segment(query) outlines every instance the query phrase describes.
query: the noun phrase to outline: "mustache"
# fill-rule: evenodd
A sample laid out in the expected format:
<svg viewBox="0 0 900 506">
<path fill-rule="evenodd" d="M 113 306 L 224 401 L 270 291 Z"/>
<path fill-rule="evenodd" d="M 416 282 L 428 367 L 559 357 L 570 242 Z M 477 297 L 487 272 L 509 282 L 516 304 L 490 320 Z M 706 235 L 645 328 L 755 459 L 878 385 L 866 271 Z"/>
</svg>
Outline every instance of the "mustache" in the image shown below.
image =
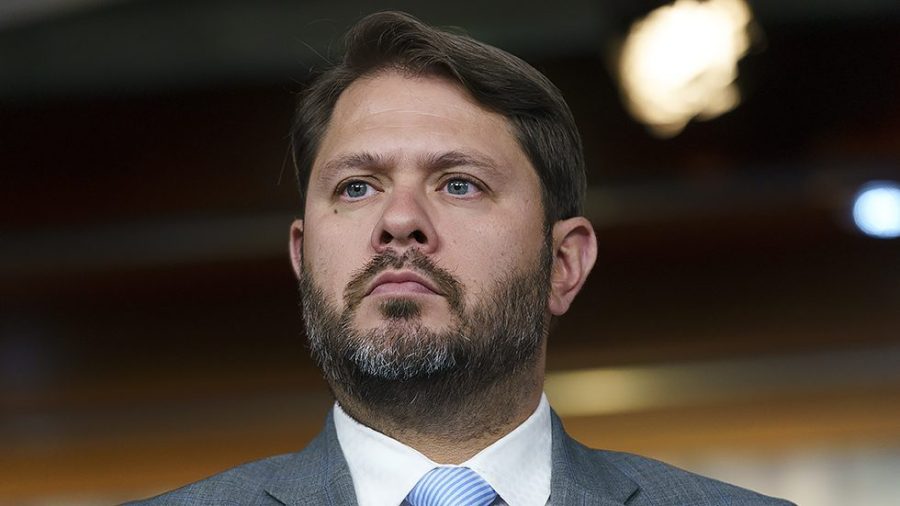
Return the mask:
<svg viewBox="0 0 900 506">
<path fill-rule="evenodd" d="M 463 310 L 463 286 L 452 273 L 438 266 L 427 256 L 418 249 L 408 249 L 401 255 L 392 250 L 387 250 L 375 256 L 364 266 L 353 274 L 344 291 L 344 299 L 347 309 L 352 311 L 360 304 L 366 293 L 367 288 L 373 279 L 382 272 L 389 269 L 398 270 L 408 266 L 419 274 L 429 278 L 446 298 L 452 312 L 461 315 Z"/>
</svg>

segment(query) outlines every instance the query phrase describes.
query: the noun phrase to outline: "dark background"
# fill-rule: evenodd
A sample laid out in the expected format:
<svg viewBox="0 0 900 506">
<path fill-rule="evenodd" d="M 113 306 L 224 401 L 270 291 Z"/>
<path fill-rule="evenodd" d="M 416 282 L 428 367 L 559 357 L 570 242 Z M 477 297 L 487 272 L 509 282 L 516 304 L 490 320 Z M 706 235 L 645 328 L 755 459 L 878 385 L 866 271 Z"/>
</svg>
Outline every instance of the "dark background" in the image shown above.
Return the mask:
<svg viewBox="0 0 900 506">
<path fill-rule="evenodd" d="M 751 51 L 739 64 L 743 104 L 718 119 L 692 123 L 674 139 L 658 139 L 626 114 L 612 73 L 614 52 L 632 21 L 663 2 L 562 0 L 547 2 L 102 1 L 45 1 L 0 4 L 0 449 L 0 501 L 120 500 L 172 487 L 259 456 L 298 449 L 318 428 L 330 397 L 306 353 L 287 248 L 288 226 L 299 209 L 286 140 L 294 101 L 312 72 L 339 55 L 339 35 L 360 15 L 385 7 L 405 9 L 433 24 L 465 27 L 469 34 L 528 59 L 564 91 L 584 136 L 590 186 L 587 213 L 597 228 L 601 256 L 584 292 L 550 340 L 550 372 L 595 369 L 656 371 L 715 362 L 750 375 L 746 388 L 703 397 L 704 388 L 723 379 L 701 381 L 697 399 L 606 411 L 569 412 L 570 425 L 589 443 L 646 453 L 675 455 L 687 447 L 754 447 L 774 449 L 834 442 L 897 446 L 900 435 L 900 320 L 900 241 L 871 239 L 856 231 L 849 217 L 853 194 L 868 180 L 900 180 L 900 7 L 895 1 L 752 1 L 759 31 Z M 786 369 L 808 379 L 802 391 L 791 378 Z M 781 370 L 768 360 L 797 360 Z M 760 413 L 789 413 L 774 421 Z"/>
</svg>

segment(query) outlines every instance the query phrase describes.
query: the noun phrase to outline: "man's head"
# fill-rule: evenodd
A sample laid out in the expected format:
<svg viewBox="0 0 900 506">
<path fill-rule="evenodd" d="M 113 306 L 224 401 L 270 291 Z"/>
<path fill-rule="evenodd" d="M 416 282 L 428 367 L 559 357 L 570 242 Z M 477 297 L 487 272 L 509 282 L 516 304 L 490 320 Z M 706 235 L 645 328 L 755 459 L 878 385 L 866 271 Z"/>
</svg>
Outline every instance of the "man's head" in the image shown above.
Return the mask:
<svg viewBox="0 0 900 506">
<path fill-rule="evenodd" d="M 458 84 L 481 106 L 506 118 L 516 140 L 542 181 L 542 199 L 547 225 L 563 219 L 581 215 L 586 183 L 581 139 L 570 110 L 556 86 L 526 62 L 508 53 L 465 36 L 431 27 L 406 14 L 394 12 L 384 12 L 368 16 L 355 25 L 345 36 L 345 57 L 335 66 L 319 76 L 306 92 L 297 109 L 291 134 L 293 155 L 301 198 L 305 198 L 309 177 L 337 100 L 346 89 L 360 78 L 392 70 L 408 76 L 440 76 Z"/>
<path fill-rule="evenodd" d="M 519 405 L 539 394 L 549 316 L 564 313 L 583 283 L 595 259 L 595 239 L 589 223 L 579 216 L 584 182 L 579 138 L 570 114 L 557 90 L 541 75 L 519 59 L 473 40 L 432 29 L 405 15 L 385 13 L 368 17 L 349 33 L 346 59 L 314 84 L 298 108 L 294 140 L 299 182 L 305 194 L 304 219 L 294 223 L 290 250 L 300 283 L 310 346 L 338 399 L 353 414 L 378 411 L 396 425 L 414 416 L 421 427 L 423 408 L 444 421 L 462 405 L 481 402 L 492 391 L 495 405 Z"/>
</svg>

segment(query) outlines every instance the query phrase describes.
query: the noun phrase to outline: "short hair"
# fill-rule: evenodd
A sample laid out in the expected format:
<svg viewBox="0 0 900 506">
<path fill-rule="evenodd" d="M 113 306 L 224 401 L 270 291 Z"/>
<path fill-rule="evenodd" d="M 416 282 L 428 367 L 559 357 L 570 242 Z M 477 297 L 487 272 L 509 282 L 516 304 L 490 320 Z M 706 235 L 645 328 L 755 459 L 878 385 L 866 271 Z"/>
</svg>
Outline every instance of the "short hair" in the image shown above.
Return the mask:
<svg viewBox="0 0 900 506">
<path fill-rule="evenodd" d="M 356 80 L 385 71 L 398 71 L 411 76 L 440 76 L 457 82 L 482 106 L 505 117 L 511 123 L 515 137 L 541 179 L 545 225 L 550 226 L 559 220 L 581 215 L 586 187 L 582 142 L 571 112 L 557 87 L 546 77 L 520 58 L 467 36 L 428 26 L 409 14 L 398 12 L 379 12 L 363 18 L 346 33 L 344 58 L 336 65 L 319 75 L 299 98 L 291 133 L 291 147 L 301 199 L 301 208 L 305 206 L 306 190 L 312 166 L 339 96 Z"/>
</svg>

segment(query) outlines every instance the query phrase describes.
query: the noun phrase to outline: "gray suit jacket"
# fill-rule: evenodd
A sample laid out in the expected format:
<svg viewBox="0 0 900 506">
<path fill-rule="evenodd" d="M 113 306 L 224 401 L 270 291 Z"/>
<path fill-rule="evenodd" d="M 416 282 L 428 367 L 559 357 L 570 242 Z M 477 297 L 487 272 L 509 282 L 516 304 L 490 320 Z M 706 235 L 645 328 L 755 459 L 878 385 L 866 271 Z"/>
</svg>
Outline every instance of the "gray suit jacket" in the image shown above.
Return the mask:
<svg viewBox="0 0 900 506">
<path fill-rule="evenodd" d="M 785 506 L 792 504 L 687 472 L 660 462 L 631 454 L 589 449 L 568 436 L 554 412 L 552 416 L 552 470 L 550 503 L 554 505 L 639 506 Z M 332 418 L 329 414 L 323 431 L 301 452 L 267 458 L 240 466 L 165 494 L 133 504 L 155 505 L 252 505 L 333 506 L 356 505 L 356 498 L 349 470 L 338 442 Z"/>
</svg>

